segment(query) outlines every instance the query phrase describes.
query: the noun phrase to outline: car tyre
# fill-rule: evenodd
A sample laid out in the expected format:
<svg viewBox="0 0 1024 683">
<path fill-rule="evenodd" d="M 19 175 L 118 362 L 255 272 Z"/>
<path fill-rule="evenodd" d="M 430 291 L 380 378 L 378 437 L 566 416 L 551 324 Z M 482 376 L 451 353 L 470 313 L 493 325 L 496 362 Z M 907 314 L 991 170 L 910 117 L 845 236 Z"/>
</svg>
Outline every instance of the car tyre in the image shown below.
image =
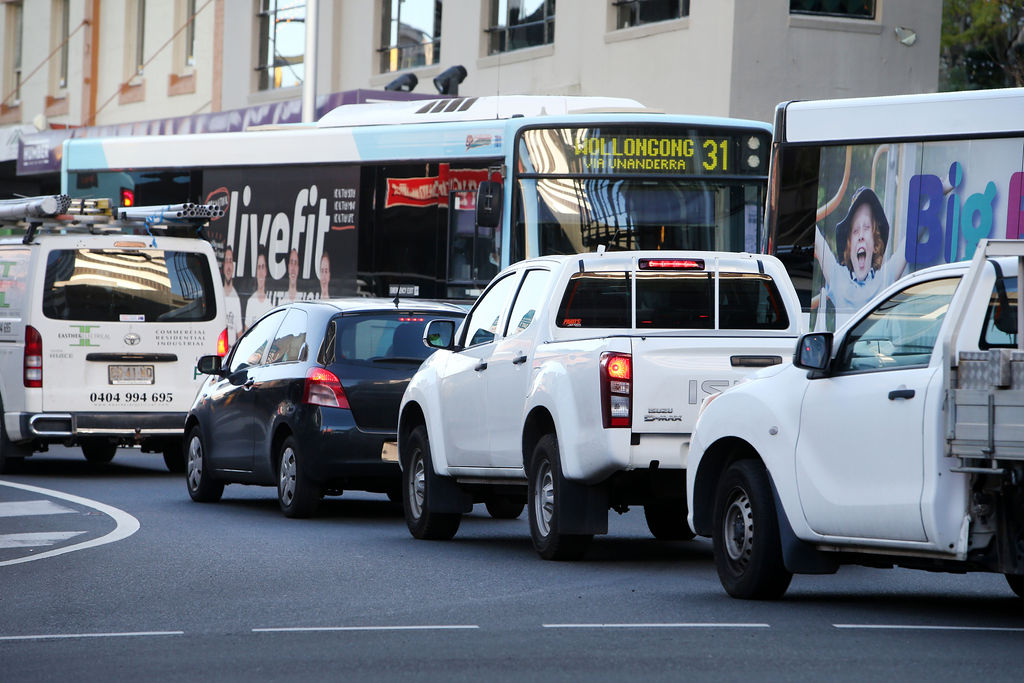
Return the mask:
<svg viewBox="0 0 1024 683">
<path fill-rule="evenodd" d="M 414 538 L 428 540 L 448 540 L 454 537 L 461 523 L 461 513 L 440 513 L 429 510 L 428 502 L 428 490 L 434 476 L 428 437 L 425 426 L 420 425 L 413 430 L 408 438 L 409 456 L 407 465 L 403 469 L 402 475 L 403 509 L 409 531 Z"/>
<path fill-rule="evenodd" d="M 554 434 L 546 434 L 538 441 L 531 456 L 528 474 L 528 513 L 531 538 L 535 549 L 544 560 L 578 560 L 585 554 L 593 539 L 593 534 L 579 535 L 560 533 L 557 503 L 561 479 L 558 441 Z"/>
<path fill-rule="evenodd" d="M 494 495 L 485 499 L 485 507 L 491 517 L 495 519 L 512 520 L 519 518 L 525 507 L 525 501 L 513 496 L 503 495 Z"/>
<path fill-rule="evenodd" d="M 81 450 L 86 460 L 91 463 L 98 464 L 103 464 L 108 463 L 114 458 L 117 448 L 116 444 L 109 441 L 100 439 L 101 440 L 90 440 L 81 442 Z"/>
<path fill-rule="evenodd" d="M 3 420 L 2 404 L 0 404 L 0 474 L 7 474 L 19 471 L 24 462 L 25 455 L 28 455 L 29 451 L 9 440 Z"/>
<path fill-rule="evenodd" d="M 789 586 L 792 576 L 783 563 L 779 526 L 768 474 L 760 463 L 752 460 L 741 460 L 728 468 L 720 481 L 716 492 L 713 528 L 713 553 L 716 567 L 721 583 L 729 595 L 742 599 L 769 600 L 780 598 Z"/>
<path fill-rule="evenodd" d="M 278 497 L 280 508 L 285 516 L 291 518 L 307 518 L 314 515 L 322 495 L 321 491 L 305 472 L 305 464 L 294 438 L 289 436 L 282 442 L 278 454 Z"/>
<path fill-rule="evenodd" d="M 186 471 L 186 461 L 187 457 L 183 449 L 183 441 L 175 440 L 166 446 L 162 452 L 164 463 L 169 472 L 176 473 L 182 473 Z"/>
<path fill-rule="evenodd" d="M 1024 598 L 1024 575 L 1005 574 L 1005 578 L 1009 586 L 1018 597 Z"/>
<path fill-rule="evenodd" d="M 656 539 L 667 541 L 685 541 L 692 540 L 695 536 L 687 521 L 687 507 L 685 499 L 672 499 L 672 500 L 652 502 L 644 505 L 644 513 L 649 530 Z"/>
<path fill-rule="evenodd" d="M 186 482 L 189 495 L 193 501 L 205 503 L 216 502 L 221 499 L 225 484 L 214 476 L 205 453 L 205 447 L 200 428 L 197 424 L 190 430 L 187 441 L 186 460 Z"/>
</svg>

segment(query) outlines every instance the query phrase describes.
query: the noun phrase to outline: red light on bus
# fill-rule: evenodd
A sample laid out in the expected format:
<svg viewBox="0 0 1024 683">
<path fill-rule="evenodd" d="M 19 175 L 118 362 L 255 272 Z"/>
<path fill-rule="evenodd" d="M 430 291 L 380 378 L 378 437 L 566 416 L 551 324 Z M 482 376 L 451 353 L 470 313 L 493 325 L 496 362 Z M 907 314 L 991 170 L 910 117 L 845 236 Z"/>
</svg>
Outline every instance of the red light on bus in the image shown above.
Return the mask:
<svg viewBox="0 0 1024 683">
<path fill-rule="evenodd" d="M 131 207 L 135 205 L 134 191 L 129 188 L 121 188 L 120 191 L 121 207 Z"/>
<path fill-rule="evenodd" d="M 703 259 L 641 259 L 638 264 L 640 269 L 657 269 L 680 270 L 703 270 L 705 266 Z"/>
</svg>

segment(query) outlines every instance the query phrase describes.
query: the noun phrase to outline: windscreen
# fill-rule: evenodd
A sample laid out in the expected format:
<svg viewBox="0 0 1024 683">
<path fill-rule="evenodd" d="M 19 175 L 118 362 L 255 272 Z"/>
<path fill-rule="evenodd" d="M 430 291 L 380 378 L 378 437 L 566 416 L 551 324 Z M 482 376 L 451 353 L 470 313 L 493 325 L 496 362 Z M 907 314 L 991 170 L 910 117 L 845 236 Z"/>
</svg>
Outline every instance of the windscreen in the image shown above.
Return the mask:
<svg viewBox="0 0 1024 683">
<path fill-rule="evenodd" d="M 209 262 L 202 253 L 166 251 L 157 249 L 112 249 L 71 249 L 50 251 L 47 259 L 43 301 L 43 312 L 46 317 L 59 320 L 102 322 L 192 322 L 212 320 L 217 312 Z"/>
<path fill-rule="evenodd" d="M 636 293 L 636 329 L 715 329 L 715 274 L 708 272 L 641 272 L 637 272 Z M 571 277 L 562 300 L 555 323 L 560 327 L 599 328 L 631 328 L 632 285 L 630 272 L 580 272 Z M 789 323 L 784 304 L 772 279 L 766 275 L 742 273 L 721 273 L 718 278 L 719 316 L 718 329 L 777 330 L 787 329 Z"/>
<path fill-rule="evenodd" d="M 614 250 L 661 249 L 756 251 L 760 240 L 767 173 L 768 134 L 759 130 L 716 129 L 658 125 L 528 129 L 522 133 L 516 151 L 516 231 L 535 237 L 540 254 L 570 254 L 594 250 L 601 245 Z"/>
</svg>

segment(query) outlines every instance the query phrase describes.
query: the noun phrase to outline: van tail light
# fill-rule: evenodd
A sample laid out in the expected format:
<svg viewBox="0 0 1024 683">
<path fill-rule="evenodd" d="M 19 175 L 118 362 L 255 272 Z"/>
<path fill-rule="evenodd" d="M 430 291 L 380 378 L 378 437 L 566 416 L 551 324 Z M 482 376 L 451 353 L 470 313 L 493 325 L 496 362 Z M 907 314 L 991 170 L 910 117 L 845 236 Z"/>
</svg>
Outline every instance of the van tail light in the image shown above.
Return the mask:
<svg viewBox="0 0 1024 683">
<path fill-rule="evenodd" d="M 347 397 L 339 380 L 335 374 L 323 368 L 313 367 L 308 370 L 306 375 L 303 399 L 303 403 L 313 405 L 348 409 L 350 407 Z"/>
<path fill-rule="evenodd" d="M 42 362 L 43 356 L 41 335 L 34 327 L 27 325 L 25 329 L 25 340 L 23 368 L 23 378 L 24 386 L 30 388 L 42 388 Z"/>
<path fill-rule="evenodd" d="M 216 352 L 218 356 L 223 357 L 228 353 L 228 331 L 226 327 L 220 334 L 217 341 L 217 348 Z"/>
<path fill-rule="evenodd" d="M 630 354 L 606 352 L 601 355 L 600 369 L 601 375 L 601 392 L 603 423 L 604 428 L 631 428 L 632 400 L 632 360 Z"/>
</svg>

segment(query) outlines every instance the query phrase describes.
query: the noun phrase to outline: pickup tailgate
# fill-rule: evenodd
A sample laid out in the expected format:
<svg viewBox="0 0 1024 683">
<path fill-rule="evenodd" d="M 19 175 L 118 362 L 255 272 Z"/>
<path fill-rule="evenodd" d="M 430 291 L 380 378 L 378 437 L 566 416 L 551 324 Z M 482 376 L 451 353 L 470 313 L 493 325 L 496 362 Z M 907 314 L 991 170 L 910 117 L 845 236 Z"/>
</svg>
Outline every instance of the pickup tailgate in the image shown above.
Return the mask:
<svg viewBox="0 0 1024 683">
<path fill-rule="evenodd" d="M 796 337 L 746 337 L 651 336 L 633 338 L 633 433 L 667 434 L 692 433 L 701 403 L 706 397 L 728 388 L 753 372 L 768 365 L 791 361 Z"/>
</svg>

